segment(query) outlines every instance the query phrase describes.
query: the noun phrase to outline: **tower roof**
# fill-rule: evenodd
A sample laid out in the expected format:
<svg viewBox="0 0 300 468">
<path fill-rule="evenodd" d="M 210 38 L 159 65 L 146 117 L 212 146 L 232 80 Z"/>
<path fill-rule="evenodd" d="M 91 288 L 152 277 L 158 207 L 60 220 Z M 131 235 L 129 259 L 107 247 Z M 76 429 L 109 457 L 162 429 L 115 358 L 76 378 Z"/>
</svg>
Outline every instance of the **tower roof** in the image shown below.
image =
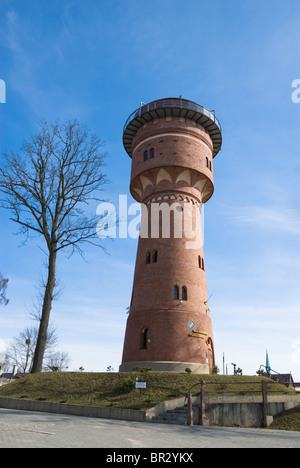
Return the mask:
<svg viewBox="0 0 300 468">
<path fill-rule="evenodd" d="M 214 112 L 208 110 L 204 107 L 192 101 L 180 98 L 167 98 L 153 101 L 148 104 L 141 103 L 141 106 L 132 113 L 128 118 L 123 129 L 123 144 L 126 151 L 131 157 L 131 147 L 133 138 L 137 131 L 146 123 L 154 120 L 158 118 L 170 116 L 181 117 L 195 121 L 204 127 L 209 134 L 213 143 L 213 156 L 217 155 L 221 148 L 222 142 L 222 132 L 221 125 Z"/>
</svg>

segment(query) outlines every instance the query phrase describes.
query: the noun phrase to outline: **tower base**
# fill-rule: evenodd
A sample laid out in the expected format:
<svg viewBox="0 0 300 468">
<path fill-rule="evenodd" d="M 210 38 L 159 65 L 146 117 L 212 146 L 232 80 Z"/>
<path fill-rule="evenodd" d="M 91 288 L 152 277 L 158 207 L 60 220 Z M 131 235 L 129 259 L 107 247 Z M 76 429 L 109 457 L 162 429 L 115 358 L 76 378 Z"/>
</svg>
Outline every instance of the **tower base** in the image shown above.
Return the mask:
<svg viewBox="0 0 300 468">
<path fill-rule="evenodd" d="M 161 361 L 160 361 L 139 361 L 135 362 L 126 362 L 121 364 L 119 368 L 119 372 L 131 372 L 136 366 L 141 368 L 146 367 L 151 368 L 152 371 L 154 371 L 184 373 L 186 368 L 188 368 L 195 374 L 209 374 L 209 366 L 205 364 L 186 362 Z"/>
</svg>

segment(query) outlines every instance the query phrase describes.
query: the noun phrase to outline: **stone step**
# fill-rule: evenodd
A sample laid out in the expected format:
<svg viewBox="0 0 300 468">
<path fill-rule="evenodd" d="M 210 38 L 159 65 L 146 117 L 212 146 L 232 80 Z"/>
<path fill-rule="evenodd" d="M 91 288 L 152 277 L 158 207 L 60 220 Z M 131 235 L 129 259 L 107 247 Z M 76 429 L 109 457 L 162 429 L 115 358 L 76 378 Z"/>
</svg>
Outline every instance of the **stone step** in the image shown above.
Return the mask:
<svg viewBox="0 0 300 468">
<path fill-rule="evenodd" d="M 187 408 L 185 407 L 180 407 L 173 410 L 168 410 L 164 412 L 159 415 L 152 418 L 150 422 L 156 423 L 171 424 L 186 425 L 187 423 Z"/>
</svg>

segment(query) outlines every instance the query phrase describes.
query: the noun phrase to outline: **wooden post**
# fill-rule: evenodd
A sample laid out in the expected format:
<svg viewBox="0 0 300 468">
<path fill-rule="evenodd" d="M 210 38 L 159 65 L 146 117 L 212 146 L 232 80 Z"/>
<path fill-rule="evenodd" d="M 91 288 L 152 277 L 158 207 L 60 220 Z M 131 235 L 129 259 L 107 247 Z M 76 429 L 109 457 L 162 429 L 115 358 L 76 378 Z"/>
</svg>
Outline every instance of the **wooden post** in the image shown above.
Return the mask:
<svg viewBox="0 0 300 468">
<path fill-rule="evenodd" d="M 205 382 L 203 379 L 201 382 L 200 401 L 200 406 L 199 421 L 199 425 L 205 425 L 206 415 L 205 396 Z"/>
<path fill-rule="evenodd" d="M 192 402 L 192 398 L 191 394 L 188 394 L 188 401 L 187 418 L 187 424 L 188 426 L 192 426 L 193 424 L 193 415 Z"/>
<path fill-rule="evenodd" d="M 263 427 L 268 427 L 267 420 L 267 418 L 269 415 L 268 396 L 267 393 L 267 381 L 262 380 L 262 394 L 263 412 Z"/>
</svg>

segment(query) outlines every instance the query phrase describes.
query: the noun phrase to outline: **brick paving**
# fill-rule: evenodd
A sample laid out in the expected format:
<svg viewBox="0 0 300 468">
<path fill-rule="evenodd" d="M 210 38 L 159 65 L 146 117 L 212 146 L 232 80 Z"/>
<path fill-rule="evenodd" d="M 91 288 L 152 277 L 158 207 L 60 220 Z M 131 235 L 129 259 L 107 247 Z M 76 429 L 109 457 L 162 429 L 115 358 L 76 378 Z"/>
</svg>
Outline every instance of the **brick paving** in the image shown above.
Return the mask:
<svg viewBox="0 0 300 468">
<path fill-rule="evenodd" d="M 3 409 L 0 409 L 0 448 L 125 448 L 129 449 L 150 448 L 185 448 L 189 449 L 196 448 L 300 448 L 300 432 L 275 431 L 271 430 L 211 427 L 203 427 L 195 426 L 191 427 L 162 424 L 154 424 L 112 420 L 81 417 Z"/>
</svg>

